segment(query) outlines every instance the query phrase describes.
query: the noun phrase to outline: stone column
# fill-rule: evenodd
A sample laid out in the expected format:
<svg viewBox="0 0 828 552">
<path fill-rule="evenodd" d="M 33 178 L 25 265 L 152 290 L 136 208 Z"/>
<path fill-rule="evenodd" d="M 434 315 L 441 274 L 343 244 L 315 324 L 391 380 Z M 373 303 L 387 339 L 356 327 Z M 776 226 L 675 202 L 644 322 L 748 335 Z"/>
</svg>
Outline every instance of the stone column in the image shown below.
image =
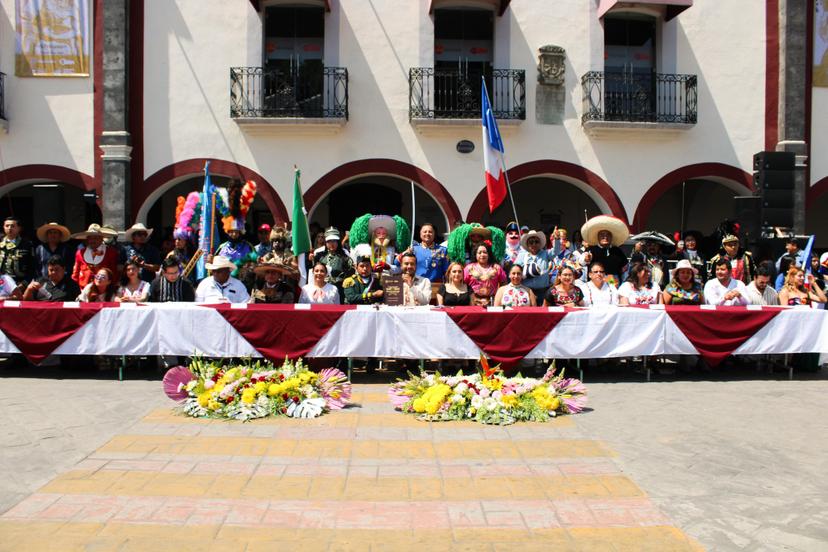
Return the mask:
<svg viewBox="0 0 828 552">
<path fill-rule="evenodd" d="M 807 15 L 810 3 L 806 0 L 779 0 L 779 50 L 780 62 L 779 85 L 778 132 L 779 142 L 776 147 L 776 151 L 788 151 L 796 154 L 796 162 L 794 197 L 794 233 L 805 234 L 805 200 L 809 184 L 806 179 L 807 150 L 806 135 L 806 107 Z"/>
<path fill-rule="evenodd" d="M 119 230 L 127 228 L 131 223 L 130 185 L 131 141 L 128 116 L 129 108 L 128 58 L 129 48 L 129 0 L 107 0 L 102 3 L 103 9 L 103 94 L 104 98 L 103 131 L 100 139 L 101 157 L 103 161 L 103 186 L 102 211 L 104 224 Z"/>
</svg>

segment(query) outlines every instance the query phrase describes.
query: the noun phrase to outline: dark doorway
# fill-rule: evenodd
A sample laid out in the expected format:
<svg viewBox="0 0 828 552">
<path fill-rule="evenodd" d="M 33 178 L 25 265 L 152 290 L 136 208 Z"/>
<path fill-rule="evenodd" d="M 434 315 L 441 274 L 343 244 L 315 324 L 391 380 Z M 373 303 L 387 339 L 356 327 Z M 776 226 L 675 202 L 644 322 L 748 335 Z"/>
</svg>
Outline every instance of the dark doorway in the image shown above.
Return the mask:
<svg viewBox="0 0 828 552">
<path fill-rule="evenodd" d="M 655 79 L 656 55 L 656 21 L 653 17 L 631 14 L 620 16 L 604 18 L 605 54 L 605 115 L 608 120 L 647 121 L 655 117 L 656 109 Z"/>
<path fill-rule="evenodd" d="M 379 184 L 361 183 L 358 191 L 349 186 L 341 187 L 330 193 L 330 203 L 331 207 L 329 216 L 330 224 L 342 229 L 348 229 L 356 218 L 366 213 L 396 215 L 402 213 L 403 201 L 401 192 Z"/>
<path fill-rule="evenodd" d="M 101 223 L 102 219 L 100 210 L 96 203 L 95 192 L 85 192 L 73 186 L 57 182 L 47 182 L 22 186 L 0 196 L 0 220 L 11 215 L 19 217 L 23 226 L 23 235 L 30 239 L 35 239 L 35 229 L 41 225 L 50 222 L 57 222 L 66 226 L 73 232 L 84 231 L 91 223 Z"/>
</svg>

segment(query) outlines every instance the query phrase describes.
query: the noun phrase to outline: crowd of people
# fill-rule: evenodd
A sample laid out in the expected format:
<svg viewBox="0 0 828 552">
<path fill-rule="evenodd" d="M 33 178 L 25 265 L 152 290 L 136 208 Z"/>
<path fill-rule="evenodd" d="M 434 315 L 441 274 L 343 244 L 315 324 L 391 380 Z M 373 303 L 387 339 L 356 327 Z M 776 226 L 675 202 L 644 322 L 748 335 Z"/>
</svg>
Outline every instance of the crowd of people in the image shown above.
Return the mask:
<svg viewBox="0 0 828 552">
<path fill-rule="evenodd" d="M 165 253 L 147 241 L 154 230 L 139 223 L 125 230 L 120 244 L 118 231 L 95 223 L 75 234 L 59 223 L 47 223 L 36 229 L 37 246 L 23 237 L 20 220 L 9 216 L 3 223 L 3 237 L 0 241 L 0 298 L 32 301 L 131 302 L 214 302 L 362 304 L 387 303 L 385 278 L 393 275 L 402 288 L 395 304 L 452 306 L 469 305 L 510 307 L 539 306 L 586 307 L 604 305 L 810 305 L 825 304 L 824 277 L 828 269 L 828 254 L 807 257 L 797 239 L 787 240 L 786 253 L 778 259 L 758 262 L 742 248 L 738 235 L 723 234 L 719 249 L 708 260 L 698 247 L 702 235 L 688 231 L 675 243 L 655 231 L 635 240 L 628 254 L 622 248 L 630 238 L 626 224 L 611 216 L 592 217 L 570 238 L 566 229 L 555 227 L 546 232 L 510 224 L 503 228 L 458 222 L 443 243 L 438 243 L 436 226 L 426 222 L 417 227 L 419 240 L 411 240 L 408 225 L 401 217 L 365 214 L 344 233 L 333 227 L 313 233 L 315 250 L 297 258 L 289 248 L 291 237 L 286 227 L 263 224 L 258 229 L 259 244 L 254 245 L 243 238 L 243 223 L 226 227 L 227 240 L 205 255 L 206 276 L 198 282 L 194 268 L 195 241 L 191 233 L 176 230 Z"/>
</svg>

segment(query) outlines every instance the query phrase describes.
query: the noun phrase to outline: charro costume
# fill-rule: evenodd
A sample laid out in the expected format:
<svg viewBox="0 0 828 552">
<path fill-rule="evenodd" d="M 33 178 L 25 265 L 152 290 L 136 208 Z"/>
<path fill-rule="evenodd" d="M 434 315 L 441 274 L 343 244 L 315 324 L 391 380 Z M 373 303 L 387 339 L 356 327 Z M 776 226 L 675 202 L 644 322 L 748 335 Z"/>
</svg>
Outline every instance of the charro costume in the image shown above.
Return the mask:
<svg viewBox="0 0 828 552">
<path fill-rule="evenodd" d="M 27 282 L 32 278 L 34 270 L 32 243 L 19 236 L 15 239 L 11 240 L 5 237 L 0 242 L 0 274 L 6 274 L 10 276 L 19 283 Z"/>
</svg>

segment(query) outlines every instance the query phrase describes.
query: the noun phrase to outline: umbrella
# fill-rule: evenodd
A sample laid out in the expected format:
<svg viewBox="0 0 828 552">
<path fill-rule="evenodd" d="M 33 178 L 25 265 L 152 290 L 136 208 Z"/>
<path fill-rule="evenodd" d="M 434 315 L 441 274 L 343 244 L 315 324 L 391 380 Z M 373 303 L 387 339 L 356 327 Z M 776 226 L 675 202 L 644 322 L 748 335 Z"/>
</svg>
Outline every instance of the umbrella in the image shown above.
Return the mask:
<svg viewBox="0 0 828 552">
<path fill-rule="evenodd" d="M 662 233 L 655 231 L 647 231 L 631 236 L 630 239 L 636 241 L 652 241 L 664 244 L 671 246 L 675 246 L 675 244 L 669 237 Z"/>
</svg>

